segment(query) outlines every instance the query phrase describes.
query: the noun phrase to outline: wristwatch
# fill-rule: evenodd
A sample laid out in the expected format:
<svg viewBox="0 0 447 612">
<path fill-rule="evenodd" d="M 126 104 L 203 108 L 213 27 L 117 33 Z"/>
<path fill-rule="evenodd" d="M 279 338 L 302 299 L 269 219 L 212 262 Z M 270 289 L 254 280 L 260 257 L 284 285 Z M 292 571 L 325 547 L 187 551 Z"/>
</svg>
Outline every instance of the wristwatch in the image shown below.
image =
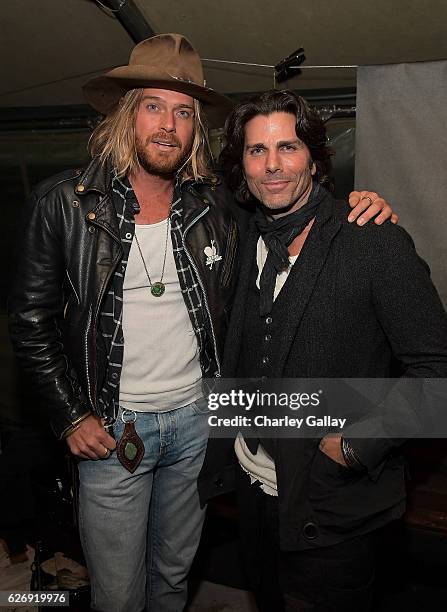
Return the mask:
<svg viewBox="0 0 447 612">
<path fill-rule="evenodd" d="M 355 451 L 352 447 L 349 441 L 342 436 L 340 440 L 342 454 L 348 468 L 360 473 L 366 471 L 366 467 L 362 464 Z"/>
</svg>

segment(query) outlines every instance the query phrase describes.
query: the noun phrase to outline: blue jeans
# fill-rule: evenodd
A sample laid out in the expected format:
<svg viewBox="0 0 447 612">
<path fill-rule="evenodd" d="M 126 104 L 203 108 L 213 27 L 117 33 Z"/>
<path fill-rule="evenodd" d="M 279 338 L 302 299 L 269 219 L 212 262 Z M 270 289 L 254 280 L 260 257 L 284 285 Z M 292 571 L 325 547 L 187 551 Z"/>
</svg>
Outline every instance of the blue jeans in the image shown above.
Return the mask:
<svg viewBox="0 0 447 612">
<path fill-rule="evenodd" d="M 91 609 L 100 612 L 182 612 L 187 596 L 187 576 L 199 543 L 204 517 L 204 509 L 200 508 L 196 482 L 203 461 L 208 435 L 207 412 L 203 400 L 165 413 L 137 413 L 135 428 L 145 445 L 145 456 L 133 475 L 120 464 L 115 453 L 105 460 L 79 462 L 80 486 L 80 534 L 92 585 Z M 114 427 L 115 436 L 118 441 L 124 428 L 120 413 Z"/>
</svg>

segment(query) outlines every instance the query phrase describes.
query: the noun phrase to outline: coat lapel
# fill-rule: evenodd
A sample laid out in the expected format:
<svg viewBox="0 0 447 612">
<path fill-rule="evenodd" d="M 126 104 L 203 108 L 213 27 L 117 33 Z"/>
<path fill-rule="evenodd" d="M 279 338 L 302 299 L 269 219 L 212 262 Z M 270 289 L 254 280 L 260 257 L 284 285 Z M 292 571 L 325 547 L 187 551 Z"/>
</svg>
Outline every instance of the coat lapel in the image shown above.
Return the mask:
<svg viewBox="0 0 447 612">
<path fill-rule="evenodd" d="M 334 209 L 332 197 L 328 195 L 328 199 L 321 205 L 320 212 L 297 260 L 293 266 L 282 291 L 286 291 L 281 300 L 277 305 L 281 311 L 281 316 L 284 323 L 282 327 L 275 369 L 277 376 L 281 376 L 290 348 L 298 330 L 319 276 L 326 261 L 333 240 L 341 227 L 341 222 L 332 214 Z"/>
<path fill-rule="evenodd" d="M 322 203 L 318 213 L 316 221 L 292 270 L 280 295 L 281 301 L 277 303 L 283 323 L 281 327 L 281 334 L 275 367 L 276 375 L 281 376 L 287 356 L 300 324 L 319 276 L 327 258 L 333 240 L 342 226 L 335 213 L 335 202 L 329 193 Z M 246 237 L 246 244 L 241 256 L 242 260 L 238 280 L 238 284 L 225 344 L 223 372 L 225 377 L 234 377 L 238 365 L 249 285 L 252 275 L 252 267 L 255 261 L 257 240 L 259 235 L 251 219 Z M 281 295 L 283 291 L 287 291 L 287 295 Z"/>
</svg>

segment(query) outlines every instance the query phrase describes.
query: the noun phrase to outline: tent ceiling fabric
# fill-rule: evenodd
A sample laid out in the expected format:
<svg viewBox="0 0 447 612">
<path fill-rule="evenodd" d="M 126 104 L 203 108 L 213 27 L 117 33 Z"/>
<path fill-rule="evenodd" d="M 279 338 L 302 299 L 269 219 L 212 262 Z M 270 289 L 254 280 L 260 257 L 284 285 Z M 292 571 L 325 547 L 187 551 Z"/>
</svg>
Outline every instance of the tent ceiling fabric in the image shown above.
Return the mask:
<svg viewBox="0 0 447 612">
<path fill-rule="evenodd" d="M 372 2 L 345 0 L 337 3 L 326 0 L 278 0 L 274 3 L 258 0 L 226 0 L 220 3 L 211 3 L 207 0 L 133 0 L 155 32 L 180 32 L 190 38 L 203 57 L 273 65 L 300 46 L 305 48 L 308 65 L 380 64 L 442 59 L 447 58 L 447 38 L 444 31 L 447 20 L 447 3 L 443 0 L 376 0 Z M 92 72 L 127 63 L 133 43 L 119 22 L 91 0 L 40 0 L 34 3 L 27 0 L 2 2 L 0 51 L 3 61 L 0 88 L 0 105 L 7 106 L 78 104 L 84 102 L 80 88 Z M 228 93 L 263 90 L 273 85 L 272 71 L 268 69 L 228 65 L 206 64 L 207 85 Z M 284 85 L 298 89 L 355 86 L 355 69 L 338 70 L 307 70 Z M 34 86 L 54 81 L 58 82 L 38 87 Z"/>
<path fill-rule="evenodd" d="M 27 106 L 80 104 L 85 103 L 81 90 L 82 84 L 91 76 L 86 73 L 121 64 L 128 59 L 133 42 L 114 16 L 109 16 L 90 0 L 10 0 L 3 2 L 0 10 L 1 22 L 0 51 L 2 62 L 0 85 L 0 105 L 5 106 Z M 32 86 L 52 81 L 59 81 L 51 85 L 36 88 Z M 6 95 L 7 91 L 31 88 L 22 92 Z M 79 78 L 66 78 L 74 75 L 86 75 Z"/>
<path fill-rule="evenodd" d="M 138 6 L 155 31 L 180 31 L 194 42 L 203 57 L 268 64 L 275 64 L 301 46 L 305 48 L 308 65 L 348 65 L 394 63 L 447 58 L 447 38 L 444 33 L 447 20 L 447 3 L 443 0 L 345 0 L 334 2 L 327 0 L 277 0 L 271 3 L 264 0 L 228 0 L 210 5 L 209 0 L 172 0 L 168 2 L 148 0 L 135 0 Z M 228 92 L 255 91 L 271 87 L 273 83 L 271 72 L 263 69 L 224 66 L 214 67 L 208 63 L 207 76 L 209 86 Z M 285 84 L 294 88 L 315 88 L 355 86 L 355 70 L 309 70 Z"/>
</svg>

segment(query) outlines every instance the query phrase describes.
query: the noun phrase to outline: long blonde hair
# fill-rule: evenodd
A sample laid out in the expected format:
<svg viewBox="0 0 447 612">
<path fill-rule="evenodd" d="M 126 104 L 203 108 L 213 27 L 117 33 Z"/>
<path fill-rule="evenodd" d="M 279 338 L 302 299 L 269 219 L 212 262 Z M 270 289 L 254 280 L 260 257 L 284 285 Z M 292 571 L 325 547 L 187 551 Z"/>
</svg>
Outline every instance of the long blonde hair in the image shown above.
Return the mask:
<svg viewBox="0 0 447 612">
<path fill-rule="evenodd" d="M 98 157 L 103 164 L 109 159 L 119 176 L 135 173 L 140 167 L 137 154 L 135 128 L 136 118 L 144 89 L 132 89 L 123 96 L 118 107 L 112 113 L 105 117 L 94 130 L 89 141 L 89 150 L 91 155 Z M 208 179 L 214 180 L 212 155 L 208 137 L 208 132 L 205 119 L 203 115 L 200 103 L 194 99 L 194 127 L 193 140 L 190 154 L 180 169 L 180 178 L 182 182 L 189 179 L 200 181 Z"/>
</svg>

